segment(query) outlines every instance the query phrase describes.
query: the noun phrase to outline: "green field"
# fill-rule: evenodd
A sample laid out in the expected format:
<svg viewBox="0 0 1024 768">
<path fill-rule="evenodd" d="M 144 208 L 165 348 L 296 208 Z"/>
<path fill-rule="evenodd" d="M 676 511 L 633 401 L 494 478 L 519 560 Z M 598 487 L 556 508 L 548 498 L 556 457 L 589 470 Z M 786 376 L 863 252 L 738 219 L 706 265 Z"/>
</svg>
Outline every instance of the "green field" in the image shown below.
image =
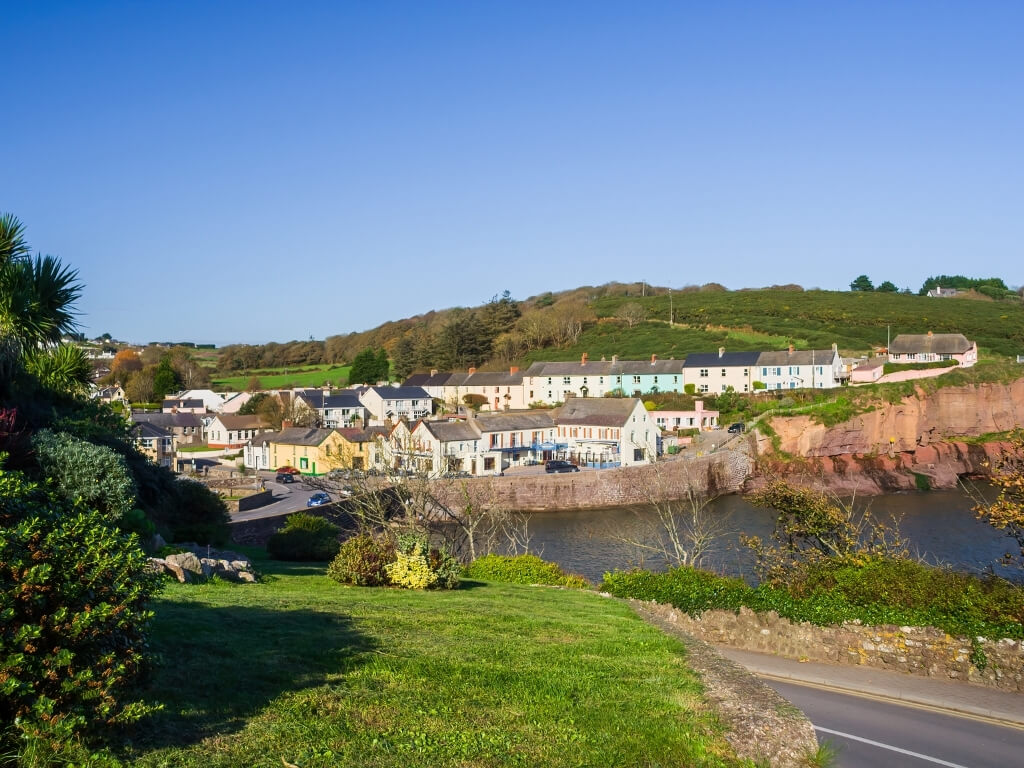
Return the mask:
<svg viewBox="0 0 1024 768">
<path fill-rule="evenodd" d="M 244 391 L 248 389 L 249 383 L 254 376 L 259 379 L 261 389 L 283 389 L 295 387 L 319 387 L 329 382 L 331 387 L 341 387 L 347 385 L 351 366 L 344 365 L 311 365 L 286 368 L 263 369 L 228 377 L 214 377 L 212 381 L 213 388 L 219 391 Z"/>
<path fill-rule="evenodd" d="M 343 587 L 326 578 L 324 566 L 260 562 L 268 577 L 258 585 L 170 585 L 155 607 L 153 646 L 163 659 L 146 698 L 164 709 L 134 727 L 121 758 L 135 766 L 302 766 L 565 766 L 738 765 L 703 697 L 701 686 L 686 664 L 683 645 L 640 620 L 627 606 L 589 591 L 471 582 L 454 591 L 409 591 L 387 588 Z"/>
</svg>

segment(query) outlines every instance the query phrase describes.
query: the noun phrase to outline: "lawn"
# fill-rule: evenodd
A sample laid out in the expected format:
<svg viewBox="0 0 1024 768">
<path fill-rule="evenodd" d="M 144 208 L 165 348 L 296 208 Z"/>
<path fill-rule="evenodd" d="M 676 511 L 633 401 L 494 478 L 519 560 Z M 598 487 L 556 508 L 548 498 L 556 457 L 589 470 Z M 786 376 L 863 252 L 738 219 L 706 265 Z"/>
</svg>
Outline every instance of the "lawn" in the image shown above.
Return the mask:
<svg viewBox="0 0 1024 768">
<path fill-rule="evenodd" d="M 212 381 L 213 388 L 219 391 L 245 391 L 254 377 L 259 379 L 260 389 L 274 389 L 294 387 L 319 387 L 328 382 L 335 387 L 341 387 L 347 384 L 351 366 L 333 365 L 321 365 L 317 366 L 294 366 L 287 368 L 261 370 L 228 377 L 214 377 Z"/>
<path fill-rule="evenodd" d="M 585 591 L 472 582 L 455 591 L 412 592 L 393 589 L 344 587 L 325 578 L 323 566 L 264 563 L 267 579 L 258 585 L 170 585 L 156 604 L 153 645 L 163 661 L 149 688 L 148 700 L 165 708 L 134 728 L 122 758 L 137 766 L 382 766 L 426 766 L 739 765 L 702 697 L 701 687 L 685 663 L 683 646 L 638 619 L 624 604 Z"/>
</svg>

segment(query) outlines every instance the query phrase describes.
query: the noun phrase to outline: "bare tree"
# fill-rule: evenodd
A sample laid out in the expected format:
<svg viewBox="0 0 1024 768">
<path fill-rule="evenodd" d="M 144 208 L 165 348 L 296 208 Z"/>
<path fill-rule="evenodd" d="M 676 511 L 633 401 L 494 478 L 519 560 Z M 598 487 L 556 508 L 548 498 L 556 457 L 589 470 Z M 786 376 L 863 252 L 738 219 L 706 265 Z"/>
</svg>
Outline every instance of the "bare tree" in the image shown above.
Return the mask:
<svg viewBox="0 0 1024 768">
<path fill-rule="evenodd" d="M 719 494 L 720 483 L 714 473 L 718 465 L 679 458 L 650 465 L 640 470 L 634 470 L 629 480 L 633 493 L 644 500 L 631 508 L 636 518 L 636 525 L 627 530 L 621 526 L 596 531 L 596 535 L 631 546 L 641 564 L 648 558 L 660 559 L 672 566 L 701 567 L 729 532 L 729 521 L 710 507 Z"/>
<path fill-rule="evenodd" d="M 645 307 L 637 302 L 629 302 L 620 306 L 615 315 L 617 318 L 626 324 L 628 328 L 632 328 L 647 319 L 647 311 Z"/>
</svg>

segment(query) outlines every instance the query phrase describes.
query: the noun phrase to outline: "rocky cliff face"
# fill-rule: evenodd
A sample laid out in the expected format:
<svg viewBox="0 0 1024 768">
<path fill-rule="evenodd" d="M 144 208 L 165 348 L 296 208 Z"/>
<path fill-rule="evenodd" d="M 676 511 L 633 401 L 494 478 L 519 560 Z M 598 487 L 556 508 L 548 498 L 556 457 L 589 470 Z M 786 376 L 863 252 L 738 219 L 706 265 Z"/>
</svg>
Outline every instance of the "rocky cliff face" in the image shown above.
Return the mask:
<svg viewBox="0 0 1024 768">
<path fill-rule="evenodd" d="M 948 388 L 926 395 L 921 391 L 896 405 L 883 405 L 835 426 L 825 427 L 804 416 L 772 419 L 771 425 L 779 437 L 779 448 L 789 454 L 810 459 L 801 469 L 817 476 L 833 490 L 872 493 L 919 489 L 921 481 L 915 475 L 923 476 L 931 488 L 954 488 L 960 476 L 986 473 L 985 464 L 998 455 L 1005 446 L 997 443 L 978 445 L 961 442 L 958 438 L 1008 431 L 1024 425 L 1024 378 L 1008 385 L 995 384 Z M 773 452 L 772 441 L 758 434 L 757 451 L 766 458 Z"/>
</svg>

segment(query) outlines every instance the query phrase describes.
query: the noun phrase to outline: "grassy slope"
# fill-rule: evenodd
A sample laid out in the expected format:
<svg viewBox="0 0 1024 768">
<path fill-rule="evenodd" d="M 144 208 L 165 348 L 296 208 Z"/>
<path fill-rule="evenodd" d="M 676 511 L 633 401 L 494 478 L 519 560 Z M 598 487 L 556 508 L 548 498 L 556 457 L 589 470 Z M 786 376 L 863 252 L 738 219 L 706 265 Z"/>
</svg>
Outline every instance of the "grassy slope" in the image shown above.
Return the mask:
<svg viewBox="0 0 1024 768">
<path fill-rule="evenodd" d="M 282 758 L 300 766 L 417 766 L 736 765 L 701 697 L 700 686 L 685 664 L 681 645 L 640 621 L 623 605 L 588 592 L 480 583 L 452 592 L 423 592 L 343 587 L 325 578 L 322 566 L 267 564 L 271 579 L 256 586 L 170 586 L 156 607 L 154 646 L 164 659 L 150 692 L 166 709 L 133 732 L 133 766 L 281 766 Z"/>
<path fill-rule="evenodd" d="M 212 382 L 212 387 L 219 391 L 245 391 L 253 375 L 259 378 L 262 389 L 271 389 L 292 387 L 320 387 L 327 380 L 335 387 L 344 385 L 347 381 L 351 366 L 333 365 L 322 365 L 318 366 L 292 366 L 290 374 L 286 368 L 274 369 L 275 373 L 257 374 L 244 374 L 231 377 L 215 377 Z M 304 371 L 298 374 L 297 370 Z"/>
<path fill-rule="evenodd" d="M 761 291 L 708 292 L 675 294 L 671 297 L 675 322 L 706 335 L 705 342 L 683 351 L 712 351 L 729 337 L 727 329 L 748 330 L 782 339 L 791 339 L 800 347 L 828 348 L 834 341 L 843 350 L 865 350 L 886 344 L 886 326 L 890 325 L 893 338 L 900 333 L 959 332 L 978 342 L 980 348 L 1003 355 L 1015 354 L 1024 351 L 1024 305 L 1014 301 L 993 302 L 956 299 L 936 299 L 900 294 L 811 291 Z M 647 308 L 649 319 L 663 322 L 648 324 L 663 328 L 665 343 L 682 332 L 667 328 L 670 298 L 666 295 L 644 298 L 607 297 L 593 301 L 592 306 L 599 318 L 611 318 L 623 303 L 639 302 Z M 765 348 L 760 339 L 745 339 L 735 333 L 723 345 L 731 350 Z M 770 345 L 780 349 L 784 342 Z M 585 337 L 597 329 L 589 329 Z M 652 346 L 651 352 L 661 352 Z"/>
</svg>

